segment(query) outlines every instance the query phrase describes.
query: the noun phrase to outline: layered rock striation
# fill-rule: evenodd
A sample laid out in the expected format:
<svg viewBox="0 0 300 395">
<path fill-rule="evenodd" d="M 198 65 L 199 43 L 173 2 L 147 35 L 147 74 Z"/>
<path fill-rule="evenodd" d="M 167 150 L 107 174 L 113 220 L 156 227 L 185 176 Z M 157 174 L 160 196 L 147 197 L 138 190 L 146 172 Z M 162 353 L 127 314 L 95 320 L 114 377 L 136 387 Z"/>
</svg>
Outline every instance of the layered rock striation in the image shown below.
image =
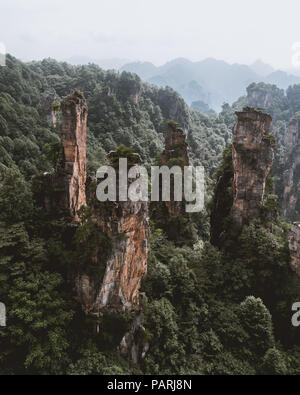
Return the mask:
<svg viewBox="0 0 300 395">
<path fill-rule="evenodd" d="M 65 173 L 66 202 L 71 215 L 76 219 L 78 219 L 77 213 L 82 206 L 86 205 L 86 148 L 87 120 L 88 110 L 85 98 L 79 91 L 74 90 L 66 97 L 61 102 L 62 119 L 61 134 L 61 140 L 64 158 L 63 165 L 63 169 Z"/>
<path fill-rule="evenodd" d="M 300 188 L 300 118 L 294 116 L 288 127 L 285 139 L 285 146 L 286 150 L 285 157 L 285 169 L 283 177 L 284 190 L 283 195 L 283 214 L 284 218 L 290 221 L 298 221 L 300 218 L 300 200 L 299 196 Z"/>
<path fill-rule="evenodd" d="M 161 165 L 165 165 L 169 167 L 178 166 L 182 169 L 182 175 L 184 166 L 189 166 L 188 145 L 186 141 L 186 135 L 183 130 L 179 128 L 175 122 L 169 122 L 165 137 L 165 148 L 160 157 Z M 171 217 L 177 216 L 184 211 L 184 206 L 183 202 L 178 201 L 174 201 L 174 196 L 172 195 L 173 189 L 171 185 L 171 199 L 169 202 L 165 202 L 168 212 Z"/>
<path fill-rule="evenodd" d="M 62 162 L 56 173 L 44 175 L 45 189 L 50 192 L 45 196 L 44 203 L 48 211 L 62 211 L 67 214 L 74 232 L 83 225 L 79 210 L 84 207 L 92 214 L 84 221 L 91 221 L 93 232 L 97 232 L 94 239 L 99 240 L 98 245 L 92 248 L 89 254 L 87 266 L 93 266 L 93 275 L 86 265 L 79 262 L 80 269 L 72 273 L 75 295 L 85 314 L 95 317 L 99 317 L 104 309 L 111 311 L 123 311 L 133 309 L 139 305 L 139 292 L 141 281 L 147 270 L 147 259 L 149 248 L 148 202 L 118 201 L 99 203 L 96 198 L 96 180 L 87 180 L 86 169 L 86 142 L 88 109 L 84 95 L 75 89 L 62 100 L 60 107 L 62 115 L 61 132 Z M 135 160 L 131 165 L 139 164 L 140 160 L 138 156 L 132 155 Z M 95 188 L 89 188 L 95 183 Z M 87 251 L 91 247 L 87 245 Z M 134 181 L 130 179 L 129 184 Z"/>
<path fill-rule="evenodd" d="M 104 203 L 100 205 L 100 209 L 93 209 L 92 221 L 97 224 L 99 231 L 108 236 L 111 244 L 110 252 L 107 259 L 103 262 L 102 257 L 98 255 L 97 258 L 99 266 L 104 264 L 104 273 L 103 278 L 99 279 L 90 277 L 86 274 L 78 274 L 76 283 L 77 296 L 85 313 L 97 317 L 102 310 L 117 311 L 124 311 L 136 308 L 139 304 L 139 291 L 142 279 L 147 271 L 147 261 L 149 249 L 149 235 L 148 202 L 117 201 Z"/>
<path fill-rule="evenodd" d="M 259 216 L 260 212 L 260 207 L 264 204 L 264 199 L 266 183 L 274 158 L 274 152 L 273 148 L 274 142 L 274 138 L 269 132 L 272 119 L 270 115 L 264 113 L 256 110 L 250 107 L 246 107 L 241 111 L 236 113 L 238 119 L 233 130 L 232 153 L 234 179 L 233 186 L 233 205 L 231 210 L 231 214 L 238 228 L 240 229 L 251 220 Z"/>
</svg>

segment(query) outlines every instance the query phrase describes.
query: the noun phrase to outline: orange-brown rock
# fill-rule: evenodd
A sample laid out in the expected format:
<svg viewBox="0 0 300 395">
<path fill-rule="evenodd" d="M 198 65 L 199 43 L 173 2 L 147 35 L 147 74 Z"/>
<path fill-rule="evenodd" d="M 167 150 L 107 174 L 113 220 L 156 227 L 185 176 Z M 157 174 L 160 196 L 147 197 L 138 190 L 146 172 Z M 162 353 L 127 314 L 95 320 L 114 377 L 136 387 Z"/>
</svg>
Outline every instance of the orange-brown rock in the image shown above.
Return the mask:
<svg viewBox="0 0 300 395">
<path fill-rule="evenodd" d="M 94 316 L 98 316 L 103 309 L 111 311 L 121 311 L 130 310 L 139 306 L 139 291 L 142 279 L 146 273 L 147 269 L 147 261 L 149 249 L 149 232 L 148 209 L 148 202 L 139 201 L 135 202 L 129 201 L 103 202 L 97 210 L 92 204 L 92 221 L 97 224 L 98 230 L 108 236 L 111 242 L 111 250 L 105 264 L 105 271 L 100 283 L 84 274 L 77 277 L 76 286 L 78 298 L 85 313 Z M 134 180 L 128 179 L 129 186 Z M 139 155 L 135 156 L 139 161 Z M 131 167 L 135 164 L 131 162 Z"/>
<path fill-rule="evenodd" d="M 72 225 L 82 226 L 78 216 L 78 210 L 83 206 L 88 205 L 91 210 L 91 220 L 96 226 L 95 231 L 109 240 L 110 248 L 106 256 L 101 256 L 101 243 L 92 251 L 89 259 L 93 266 L 100 269 L 98 275 L 92 275 L 83 267 L 79 273 L 72 273 L 75 283 L 75 295 L 85 313 L 92 316 L 98 317 L 103 309 L 114 311 L 122 311 L 135 308 L 139 303 L 139 291 L 142 279 L 146 272 L 149 246 L 148 202 L 121 201 L 100 203 L 92 196 L 86 197 L 87 178 L 86 173 L 86 149 L 87 117 L 88 109 L 83 95 L 78 91 L 74 90 L 61 101 L 62 120 L 61 129 L 61 140 L 63 152 L 63 162 L 58 172 L 54 174 L 47 174 L 44 179 L 55 193 L 45 197 L 45 205 L 49 210 L 62 209 L 69 212 Z M 140 162 L 139 156 L 133 153 L 131 166 Z M 135 181 L 130 178 L 129 183 Z"/>
<path fill-rule="evenodd" d="M 275 156 L 272 147 L 274 138 L 269 133 L 272 118 L 270 115 L 257 111 L 250 107 L 246 107 L 241 111 L 236 113 L 238 118 L 233 130 L 233 150 L 232 154 L 233 160 L 234 184 L 234 199 L 231 214 L 238 228 L 240 228 L 259 215 L 261 206 L 263 205 L 264 199 L 266 181 Z"/>
<path fill-rule="evenodd" d="M 77 213 L 80 208 L 86 204 L 86 196 L 85 192 L 86 182 L 86 148 L 87 118 L 88 110 L 85 98 L 78 90 L 73 90 L 68 96 L 64 97 L 61 103 L 62 118 L 61 135 L 61 140 L 64 156 L 63 168 L 65 173 L 66 193 L 67 208 L 74 219 L 78 219 Z"/>
<path fill-rule="evenodd" d="M 111 251 L 105 265 L 105 273 L 100 285 L 95 279 L 90 278 L 85 274 L 78 275 L 76 282 L 77 295 L 82 307 L 86 314 L 90 314 L 96 316 L 104 309 L 112 311 L 124 311 L 139 306 L 139 291 L 142 279 L 146 273 L 147 269 L 147 262 L 149 247 L 149 240 L 148 208 L 146 202 L 118 202 L 116 205 L 116 214 L 108 218 L 102 218 L 101 215 L 94 219 L 97 223 L 100 229 L 108 235 L 112 242 L 112 246 Z"/>
</svg>

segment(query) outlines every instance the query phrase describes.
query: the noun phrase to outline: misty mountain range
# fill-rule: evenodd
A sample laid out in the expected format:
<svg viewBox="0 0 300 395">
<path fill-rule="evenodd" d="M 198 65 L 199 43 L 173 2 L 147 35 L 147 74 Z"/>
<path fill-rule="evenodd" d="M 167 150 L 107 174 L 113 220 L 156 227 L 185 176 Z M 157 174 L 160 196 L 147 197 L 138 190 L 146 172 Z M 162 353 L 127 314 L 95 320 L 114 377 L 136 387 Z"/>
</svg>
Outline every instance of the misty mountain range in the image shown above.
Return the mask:
<svg viewBox="0 0 300 395">
<path fill-rule="evenodd" d="M 178 58 L 158 67 L 149 62 L 135 62 L 126 64 L 119 70 L 132 72 L 138 75 L 144 80 L 150 83 L 160 86 L 169 86 L 179 92 L 186 102 L 193 107 L 204 110 L 207 106 L 216 111 L 220 111 L 222 105 L 225 101 L 230 104 L 246 93 L 246 87 L 253 82 L 263 82 L 276 85 L 282 89 L 287 89 L 289 85 L 300 84 L 300 77 L 288 73 L 284 71 L 274 70 L 271 66 L 266 64 L 259 60 L 251 65 L 233 64 L 232 65 L 221 60 L 210 58 L 197 62 L 192 62 L 183 58 Z"/>
<path fill-rule="evenodd" d="M 287 89 L 289 85 L 300 84 L 300 75 L 298 76 L 286 71 L 275 70 L 273 67 L 259 60 L 250 65 L 237 64 L 230 64 L 224 61 L 211 58 L 196 62 L 183 58 L 179 58 L 168 62 L 161 66 L 156 66 L 150 62 L 130 62 L 126 59 L 92 59 L 87 57 L 75 56 L 67 60 L 72 64 L 82 64 L 95 63 L 104 69 L 112 69 L 136 73 L 142 80 L 161 87 L 170 86 L 182 96 L 188 105 L 203 112 L 220 111 L 224 102 L 231 104 L 241 96 L 245 94 L 247 86 L 253 82 L 263 82 L 275 85 L 282 89 Z"/>
</svg>

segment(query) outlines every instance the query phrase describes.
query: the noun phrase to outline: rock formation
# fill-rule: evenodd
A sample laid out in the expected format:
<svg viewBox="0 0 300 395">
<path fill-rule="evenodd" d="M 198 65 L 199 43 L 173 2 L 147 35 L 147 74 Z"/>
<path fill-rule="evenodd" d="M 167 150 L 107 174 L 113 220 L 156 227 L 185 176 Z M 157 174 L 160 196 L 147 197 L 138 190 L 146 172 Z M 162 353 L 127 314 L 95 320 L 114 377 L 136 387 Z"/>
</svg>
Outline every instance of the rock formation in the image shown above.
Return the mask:
<svg viewBox="0 0 300 395">
<path fill-rule="evenodd" d="M 270 107 L 273 101 L 273 97 L 272 92 L 267 92 L 266 90 L 257 88 L 255 89 L 248 90 L 247 100 L 248 99 L 249 106 L 254 107 L 261 107 L 266 108 Z"/>
<path fill-rule="evenodd" d="M 43 97 L 42 98 L 41 102 L 41 106 L 44 116 L 49 124 L 54 128 L 56 128 L 57 122 L 57 112 L 56 95 L 54 94 L 50 94 L 50 95 Z"/>
<path fill-rule="evenodd" d="M 284 186 L 283 203 L 283 215 L 285 219 L 292 221 L 299 220 L 300 218 L 300 200 L 299 196 L 300 186 L 300 119 L 294 117 L 291 121 L 288 127 L 285 139 L 285 146 L 286 150 L 285 159 L 285 169 L 283 179 Z"/>
<path fill-rule="evenodd" d="M 146 273 L 147 269 L 147 260 L 149 248 L 148 202 L 133 202 L 129 201 L 123 202 L 118 201 L 104 203 L 101 210 L 93 212 L 92 219 L 97 225 L 100 231 L 107 235 L 110 239 L 112 244 L 109 256 L 105 263 L 105 270 L 104 275 L 99 284 L 99 279 L 94 279 L 85 274 L 78 275 L 76 283 L 76 287 L 78 298 L 85 313 L 97 317 L 103 309 L 114 311 L 123 311 L 132 309 L 139 305 L 139 291 L 142 279 Z"/>
<path fill-rule="evenodd" d="M 103 257 L 99 256 L 99 252 L 95 251 L 96 265 L 102 265 L 104 269 L 103 277 L 95 278 L 83 273 L 77 274 L 76 285 L 76 294 L 84 312 L 88 315 L 98 317 L 102 310 L 117 311 L 131 310 L 139 305 L 139 291 L 142 279 L 146 273 L 149 244 L 148 201 L 130 201 L 132 200 L 101 203 L 95 200 L 95 196 L 88 196 L 88 204 L 92 211 L 91 221 L 96 224 L 99 232 L 109 238 L 111 246 L 107 257 L 103 262 Z M 130 167 L 140 164 L 140 156 L 132 153 L 127 165 Z M 116 152 L 110 152 L 109 158 L 115 157 Z M 135 179 L 128 178 L 128 187 Z M 116 166 L 117 180 L 117 192 L 119 176 Z M 91 195 L 96 195 L 94 190 Z"/>
<path fill-rule="evenodd" d="M 98 318 L 103 308 L 112 311 L 122 311 L 136 307 L 139 303 L 139 290 L 142 279 L 146 272 L 147 266 L 149 228 L 148 221 L 148 202 L 142 202 L 122 201 L 99 203 L 96 198 L 96 188 L 86 196 L 86 190 L 88 189 L 86 171 L 86 148 L 87 106 L 83 95 L 78 91 L 74 90 L 61 101 L 62 120 L 61 129 L 61 140 L 63 155 L 61 166 L 55 174 L 44 174 L 44 189 L 50 191 L 43 200 L 47 211 L 62 210 L 70 215 L 70 223 L 73 228 L 82 226 L 78 213 L 81 207 L 88 206 L 92 214 L 90 218 L 98 235 L 103 236 L 103 240 L 95 250 L 91 252 L 90 261 L 102 274 L 92 276 L 84 267 L 77 273 L 73 273 L 76 297 L 85 313 Z M 104 257 L 102 245 L 109 241 L 110 247 L 109 252 Z M 135 163 L 129 163 L 132 166 L 139 163 L 140 157 L 134 154 Z M 129 179 L 129 183 L 135 181 Z M 96 184 L 95 180 L 90 183 Z"/>
<path fill-rule="evenodd" d="M 300 276 L 300 223 L 295 222 L 292 226 L 290 233 L 289 240 L 289 246 L 291 259 L 291 263 L 290 263 L 293 270 Z"/>
<path fill-rule="evenodd" d="M 161 165 L 166 165 L 170 167 L 175 166 L 179 166 L 182 168 L 185 166 L 189 166 L 188 147 L 186 140 L 186 135 L 183 130 L 179 128 L 175 122 L 169 122 L 167 130 L 165 137 L 165 148 L 160 157 Z M 172 187 L 171 190 L 171 202 L 165 202 L 170 216 L 178 216 L 182 211 L 184 207 L 183 202 L 174 201 L 172 194 Z"/>
<path fill-rule="evenodd" d="M 86 181 L 86 141 L 87 119 L 88 108 L 84 97 L 79 91 L 73 90 L 69 95 L 63 98 L 60 106 L 62 114 L 61 133 L 61 159 L 56 173 L 45 173 L 43 179 L 44 188 L 47 192 L 44 197 L 44 206 L 48 212 L 62 211 L 70 216 L 75 222 L 79 222 L 78 211 L 82 206 L 86 205 L 86 197 L 85 193 Z"/>
<path fill-rule="evenodd" d="M 86 196 L 85 192 L 86 184 L 86 146 L 87 118 L 88 110 L 85 98 L 83 96 L 79 91 L 74 90 L 62 100 L 61 105 L 62 117 L 61 136 L 61 140 L 64 156 L 64 165 L 66 188 L 67 196 L 66 196 L 68 207 L 72 216 L 77 219 L 77 212 L 82 206 L 86 204 Z"/>
<path fill-rule="evenodd" d="M 260 212 L 260 207 L 264 201 L 264 197 L 266 181 L 275 156 L 272 147 L 274 138 L 269 133 L 272 117 L 269 115 L 255 110 L 249 107 L 245 107 L 242 111 L 236 113 L 238 118 L 233 130 L 232 154 L 234 178 L 234 199 L 231 214 L 238 228 L 242 229 L 242 226 L 258 216 Z"/>
</svg>

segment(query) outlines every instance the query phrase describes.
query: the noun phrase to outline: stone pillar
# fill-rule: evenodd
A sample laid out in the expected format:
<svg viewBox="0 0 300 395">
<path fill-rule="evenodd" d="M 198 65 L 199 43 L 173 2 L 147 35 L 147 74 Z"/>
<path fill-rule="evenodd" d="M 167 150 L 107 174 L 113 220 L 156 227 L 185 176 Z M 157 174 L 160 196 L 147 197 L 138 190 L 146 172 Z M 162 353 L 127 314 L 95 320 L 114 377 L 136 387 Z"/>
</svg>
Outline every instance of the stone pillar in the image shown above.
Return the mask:
<svg viewBox="0 0 300 395">
<path fill-rule="evenodd" d="M 86 184 L 86 141 L 88 108 L 83 94 L 74 89 L 68 96 L 64 97 L 61 103 L 62 118 L 61 135 L 61 141 L 63 149 L 64 157 L 63 169 L 65 173 L 66 201 L 67 208 L 70 212 L 71 216 L 77 219 L 77 212 L 86 202 L 85 186 Z"/>
<path fill-rule="evenodd" d="M 238 228 L 241 229 L 244 224 L 247 224 L 258 216 L 260 212 L 260 206 L 263 205 L 264 199 L 266 181 L 270 171 L 274 158 L 273 143 L 274 145 L 274 137 L 269 133 L 272 117 L 268 114 L 266 114 L 249 107 L 245 107 L 242 111 L 236 113 L 238 118 L 233 130 L 233 161 L 234 183 L 234 199 L 231 214 Z"/>
</svg>

